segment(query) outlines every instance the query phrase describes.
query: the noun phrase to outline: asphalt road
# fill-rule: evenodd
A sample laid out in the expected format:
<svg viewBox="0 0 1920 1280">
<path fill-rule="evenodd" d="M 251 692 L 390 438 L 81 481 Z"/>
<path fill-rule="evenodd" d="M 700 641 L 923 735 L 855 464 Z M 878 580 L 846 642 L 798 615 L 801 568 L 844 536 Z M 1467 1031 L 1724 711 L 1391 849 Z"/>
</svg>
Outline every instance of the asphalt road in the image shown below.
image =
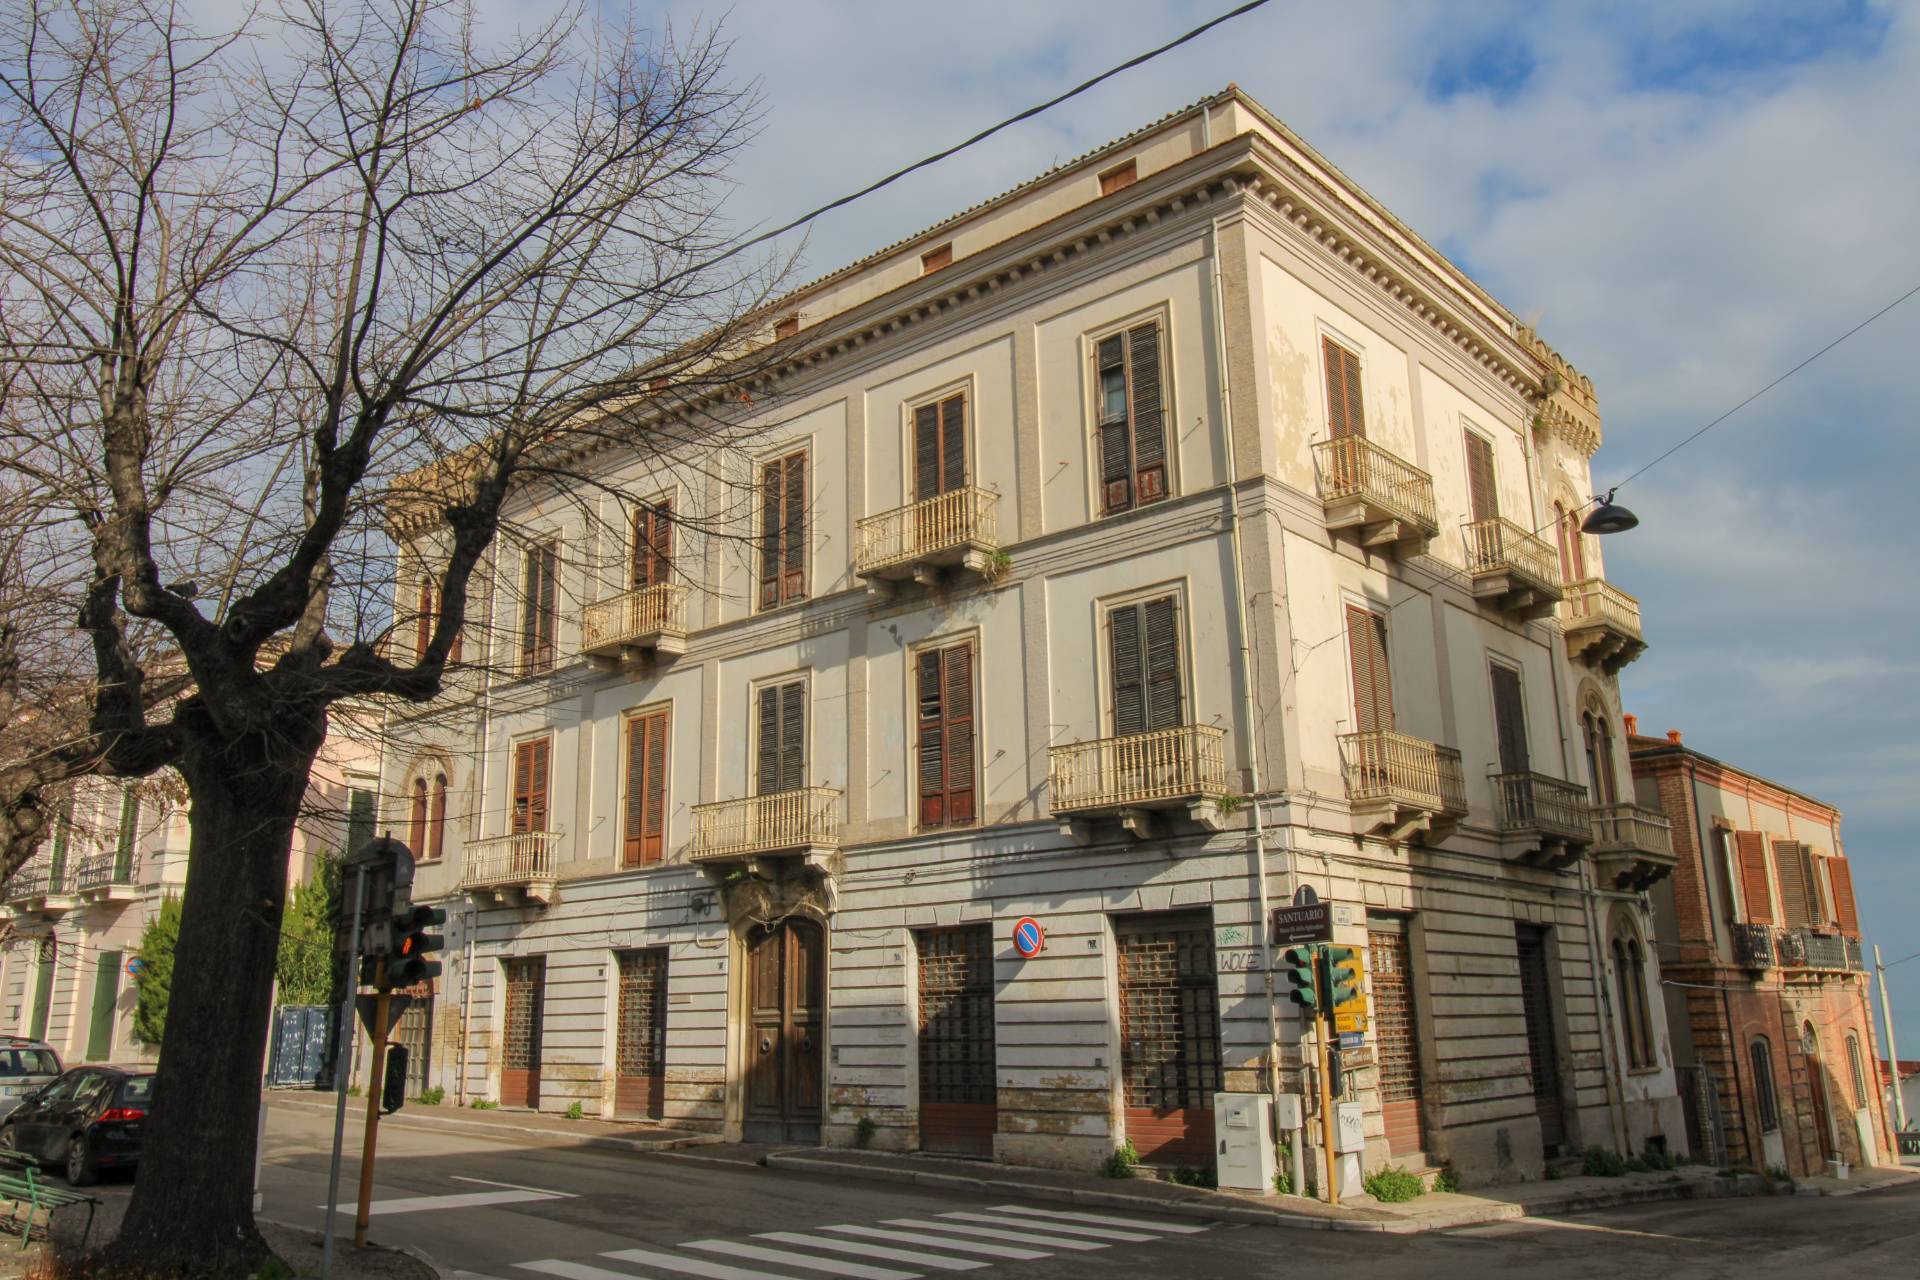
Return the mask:
<svg viewBox="0 0 1920 1280">
<path fill-rule="evenodd" d="M 1497 1275 L 1616 1278 L 1624 1272 L 1673 1277 L 1920 1277 L 1920 1187 L 1906 1186 L 1836 1198 L 1799 1197 L 1655 1204 L 1404 1237 L 1215 1224 L 1042 1202 L 763 1169 L 754 1150 L 726 1148 L 642 1156 L 515 1135 L 513 1140 L 389 1124 L 383 1130 L 371 1238 L 418 1249 L 457 1274 L 513 1280 L 549 1275 L 575 1280 L 815 1280 L 834 1275 L 863 1280 L 958 1277 L 974 1280 L 1106 1280 L 1133 1275 L 1178 1280 L 1260 1276 L 1367 1277 L 1371 1280 L 1486 1280 Z M 326 1114 L 278 1106 L 271 1113 L 263 1179 L 265 1218 L 316 1229 L 322 1220 L 331 1129 Z M 344 1229 L 349 1230 L 356 1167 L 350 1158 L 343 1169 Z M 120 1182 L 101 1188 L 111 1198 L 128 1193 Z"/>
</svg>

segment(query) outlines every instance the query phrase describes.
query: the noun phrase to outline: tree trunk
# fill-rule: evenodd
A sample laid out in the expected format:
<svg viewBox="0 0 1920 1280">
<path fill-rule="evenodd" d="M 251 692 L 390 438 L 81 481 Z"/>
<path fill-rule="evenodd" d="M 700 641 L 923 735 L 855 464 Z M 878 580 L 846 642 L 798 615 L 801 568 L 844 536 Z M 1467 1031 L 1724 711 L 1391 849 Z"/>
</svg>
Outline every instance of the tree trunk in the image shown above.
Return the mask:
<svg viewBox="0 0 1920 1280">
<path fill-rule="evenodd" d="M 253 1222 L 252 1197 L 262 1071 L 279 934 L 285 901 L 290 845 L 313 754 L 294 743 L 320 737 L 289 724 L 273 741 L 217 746 L 196 742 L 181 763 L 191 796 L 188 875 L 152 1112 L 130 1204 L 122 1228 L 102 1258 L 102 1274 L 235 1277 L 252 1275 L 272 1253 Z"/>
</svg>

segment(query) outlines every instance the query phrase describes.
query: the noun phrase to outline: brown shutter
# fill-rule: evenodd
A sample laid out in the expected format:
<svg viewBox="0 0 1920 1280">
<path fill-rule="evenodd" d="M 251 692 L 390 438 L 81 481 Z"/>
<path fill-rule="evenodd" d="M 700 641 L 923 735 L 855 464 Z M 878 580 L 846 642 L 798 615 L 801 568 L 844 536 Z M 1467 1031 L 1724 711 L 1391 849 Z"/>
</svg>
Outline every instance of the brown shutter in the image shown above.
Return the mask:
<svg viewBox="0 0 1920 1280">
<path fill-rule="evenodd" d="M 1752 831 L 1735 831 L 1735 840 L 1746 920 L 1751 923 L 1772 923 L 1774 919 L 1772 910 L 1764 843 L 1761 833 Z"/>
<path fill-rule="evenodd" d="M 780 725 L 779 690 L 778 686 L 764 686 L 759 692 L 758 720 L 756 746 L 756 794 L 767 795 L 780 791 Z"/>
<path fill-rule="evenodd" d="M 1584 561 L 1584 547 L 1581 530 L 1581 521 L 1576 512 L 1566 512 L 1562 522 L 1566 531 L 1568 582 L 1582 581 L 1586 576 Z"/>
<path fill-rule="evenodd" d="M 557 616 L 557 568 L 558 552 L 556 547 L 550 546 L 541 549 L 543 562 L 540 643 L 545 662 L 551 664 L 554 659 Z"/>
<path fill-rule="evenodd" d="M 1833 857 L 1826 860 L 1834 898 L 1834 914 L 1843 934 L 1856 939 L 1861 937 L 1856 902 L 1851 881 L 1850 864 L 1842 857 Z"/>
<path fill-rule="evenodd" d="M 941 471 L 938 493 L 952 492 L 966 485 L 965 429 L 966 399 L 963 393 L 948 398 L 941 405 Z"/>
<path fill-rule="evenodd" d="M 1166 457 L 1159 324 L 1151 323 L 1133 328 L 1128 334 L 1130 398 L 1133 422 L 1132 438 L 1137 501 L 1146 503 L 1166 496 Z"/>
<path fill-rule="evenodd" d="M 663 852 L 665 788 L 665 757 L 667 737 L 667 712 L 661 711 L 631 718 L 627 723 L 627 760 L 623 838 L 623 862 L 627 867 L 660 860 Z"/>
<path fill-rule="evenodd" d="M 1526 772 L 1530 767 L 1521 683 L 1519 672 L 1498 663 L 1490 665 L 1500 766 L 1503 773 Z"/>
<path fill-rule="evenodd" d="M 973 693 L 973 648 L 970 642 L 948 647 L 944 652 L 944 693 L 947 820 L 951 826 L 973 821 L 975 812 Z"/>
<path fill-rule="evenodd" d="M 431 803 L 429 811 L 427 848 L 424 857 L 437 861 L 443 854 L 446 817 L 448 784 L 445 775 L 437 775 L 431 794 Z"/>
<path fill-rule="evenodd" d="M 537 663 L 539 618 L 539 599 L 541 588 L 541 557 L 539 548 L 532 548 L 525 554 L 523 578 L 523 609 L 521 651 L 523 666 L 531 668 Z"/>
<path fill-rule="evenodd" d="M 669 580 L 672 560 L 672 533 L 671 502 L 664 501 L 644 506 L 636 511 L 634 521 L 631 585 L 636 590 L 664 584 Z"/>
<path fill-rule="evenodd" d="M 1464 435 L 1467 466 L 1471 519 L 1477 521 L 1494 518 L 1499 514 L 1494 478 L 1493 454 L 1490 442 L 1468 430 Z"/>
<path fill-rule="evenodd" d="M 542 669 L 551 664 L 553 658 L 556 605 L 557 550 L 551 546 L 531 548 L 526 557 L 524 606 L 522 636 L 522 656 L 524 665 L 530 669 Z"/>
<path fill-rule="evenodd" d="M 424 778 L 416 778 L 411 789 L 408 841 L 416 858 L 424 856 L 427 835 L 428 813 L 428 798 L 427 783 Z"/>
<path fill-rule="evenodd" d="M 940 407 L 933 403 L 916 408 L 914 421 L 915 501 L 923 501 L 940 494 L 941 433 L 940 428 Z"/>
<path fill-rule="evenodd" d="M 780 602 L 782 546 L 782 514 L 784 510 L 784 464 L 777 460 L 762 467 L 762 514 L 760 587 L 762 608 L 771 608 Z"/>
<path fill-rule="evenodd" d="M 1147 727 L 1149 731 L 1176 727 L 1183 723 L 1177 618 L 1174 598 L 1169 596 L 1148 601 L 1142 606 L 1146 633 L 1145 658 L 1147 685 Z"/>
<path fill-rule="evenodd" d="M 943 665 L 940 651 L 933 649 L 920 651 L 916 661 L 916 694 L 918 706 L 918 748 L 917 775 L 921 825 L 926 828 L 944 825 L 946 818 L 945 789 Z"/>
<path fill-rule="evenodd" d="M 423 575 L 419 585 L 414 654 L 416 662 L 423 660 L 428 649 L 436 611 L 434 605 L 434 591 L 432 579 Z"/>
<path fill-rule="evenodd" d="M 781 687 L 780 724 L 780 781 L 782 790 L 795 790 L 805 785 L 805 710 L 806 684 L 801 681 L 795 681 Z"/>
<path fill-rule="evenodd" d="M 644 842 L 643 861 L 658 861 L 663 857 L 666 804 L 666 782 L 669 716 L 663 711 L 650 717 L 647 742 L 648 762 L 645 781 L 647 804 L 647 819 L 642 832 Z"/>
<path fill-rule="evenodd" d="M 1384 616 L 1350 604 L 1347 608 L 1347 627 L 1354 688 L 1355 727 L 1358 732 L 1389 731 L 1395 726 Z"/>
<path fill-rule="evenodd" d="M 1099 398 L 1102 506 L 1108 512 L 1128 509 L 1132 504 L 1131 465 L 1125 397 L 1126 344 L 1120 335 L 1112 335 L 1098 345 L 1096 377 Z M 1115 378 L 1120 382 L 1120 403 L 1111 410 L 1104 389 Z"/>
<path fill-rule="evenodd" d="M 783 532 L 784 550 L 784 570 L 781 599 L 785 602 L 804 598 L 807 542 L 805 511 L 806 471 L 806 453 L 791 454 L 786 460 L 786 506 Z"/>
<path fill-rule="evenodd" d="M 1806 877 L 1806 867 L 1802 846 L 1796 841 L 1776 840 L 1771 843 L 1780 886 L 1783 922 L 1789 928 L 1815 924 L 1812 893 Z"/>
<path fill-rule="evenodd" d="M 973 727 L 973 679 L 972 644 L 964 643 L 922 651 L 916 659 L 917 733 L 918 750 L 917 775 L 921 826 L 928 827 L 964 824 L 973 821 L 975 802 Z"/>
<path fill-rule="evenodd" d="M 1356 355 L 1330 339 L 1323 338 L 1323 354 L 1329 409 L 1329 438 L 1365 437 L 1359 361 Z"/>
<path fill-rule="evenodd" d="M 547 831 L 549 738 L 517 744 L 515 750 L 514 785 L 515 791 L 512 819 L 514 833 Z"/>
<path fill-rule="evenodd" d="M 1147 726 L 1146 685 L 1141 637 L 1141 607 L 1130 605 L 1110 611 L 1109 620 L 1113 699 L 1113 729 L 1116 737 L 1144 732 Z"/>
</svg>

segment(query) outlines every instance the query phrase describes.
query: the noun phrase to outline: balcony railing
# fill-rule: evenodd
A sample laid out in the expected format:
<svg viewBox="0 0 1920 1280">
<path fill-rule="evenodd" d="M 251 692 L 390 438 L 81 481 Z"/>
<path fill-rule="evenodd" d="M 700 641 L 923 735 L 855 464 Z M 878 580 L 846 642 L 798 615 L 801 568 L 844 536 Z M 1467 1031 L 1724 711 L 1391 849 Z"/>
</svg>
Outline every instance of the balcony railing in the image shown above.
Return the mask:
<svg viewBox="0 0 1920 1280">
<path fill-rule="evenodd" d="M 686 630 L 686 588 L 679 584 L 663 584 L 625 592 L 587 605 L 582 617 L 582 652 L 590 656 L 620 658 L 630 649 L 649 649 L 673 657 L 684 651 Z"/>
<path fill-rule="evenodd" d="M 1796 931 L 1780 930 L 1775 932 L 1775 944 L 1778 963 L 1782 968 L 1804 968 L 1807 964 L 1804 935 Z"/>
<path fill-rule="evenodd" d="M 462 889 L 499 894 L 518 889 L 530 899 L 544 901 L 551 891 L 561 833 L 553 831 L 526 831 L 488 838 L 469 843 L 465 850 L 465 870 L 461 883 Z"/>
<path fill-rule="evenodd" d="M 808 857 L 839 848 L 844 828 L 844 793 L 836 788 L 810 787 L 693 806 L 693 835 L 690 858 L 699 861 L 795 852 Z"/>
<path fill-rule="evenodd" d="M 1549 544 L 1508 519 L 1495 517 L 1470 523 L 1465 526 L 1467 565 L 1476 595 L 1495 599 L 1499 608 L 1536 616 L 1562 599 L 1556 553 Z"/>
<path fill-rule="evenodd" d="M 964 487 L 860 520 L 857 526 L 855 570 L 859 576 L 878 579 L 907 578 L 942 568 L 961 567 L 984 573 L 991 567 L 991 555 L 998 549 L 997 518 L 998 493 L 972 486 Z"/>
<path fill-rule="evenodd" d="M 45 867 L 28 864 L 17 869 L 7 880 L 5 888 L 5 900 L 11 904 L 23 903 L 46 896 L 48 890 L 49 876 Z"/>
<path fill-rule="evenodd" d="M 1212 725 L 1188 725 L 1175 728 L 1055 746 L 1050 749 L 1050 792 L 1052 813 L 1061 815 L 1094 811 L 1165 807 L 1174 803 L 1223 799 L 1228 793 L 1225 728 Z"/>
<path fill-rule="evenodd" d="M 81 894 L 115 896 L 117 891 L 132 888 L 134 859 L 117 853 L 110 852 L 87 856 L 81 860 L 76 878 L 77 889 Z"/>
<path fill-rule="evenodd" d="M 1370 545 L 1416 538 L 1422 545 L 1437 533 L 1438 526 L 1431 475 L 1363 437 L 1349 436 L 1314 443 L 1329 528 L 1362 527 L 1362 540 Z"/>
<path fill-rule="evenodd" d="M 1662 814 L 1630 804 L 1619 803 L 1594 807 L 1592 813 L 1594 846 L 1593 853 L 1601 878 L 1617 888 L 1640 890 L 1671 873 L 1675 864 L 1669 820 Z"/>
<path fill-rule="evenodd" d="M 1429 815 L 1467 813 L 1467 806 L 1461 757 L 1457 750 L 1391 731 L 1368 731 L 1340 736 L 1349 797 L 1356 809 L 1378 810 L 1384 808 L 1413 811 Z"/>
<path fill-rule="evenodd" d="M 1494 775 L 1499 822 L 1504 831 L 1542 834 L 1585 846 L 1594 839 L 1594 826 L 1587 794 L 1583 787 L 1538 772 L 1514 772 Z"/>
<path fill-rule="evenodd" d="M 1639 601 L 1600 578 L 1589 578 L 1567 585 L 1560 613 L 1570 656 L 1605 668 L 1611 674 L 1644 652 Z"/>
<path fill-rule="evenodd" d="M 1743 968 L 1761 970 L 1773 968 L 1776 960 L 1772 928 L 1764 924 L 1734 923 L 1732 927 L 1731 941 L 1735 964 Z"/>
<path fill-rule="evenodd" d="M 1805 928 L 1798 928 L 1783 934 L 1783 938 L 1790 936 L 1797 940 L 1797 961 L 1793 967 L 1832 971 L 1847 971 L 1851 969 L 1863 969 L 1864 965 L 1853 964 L 1849 940 L 1839 935 L 1819 932 Z"/>
</svg>

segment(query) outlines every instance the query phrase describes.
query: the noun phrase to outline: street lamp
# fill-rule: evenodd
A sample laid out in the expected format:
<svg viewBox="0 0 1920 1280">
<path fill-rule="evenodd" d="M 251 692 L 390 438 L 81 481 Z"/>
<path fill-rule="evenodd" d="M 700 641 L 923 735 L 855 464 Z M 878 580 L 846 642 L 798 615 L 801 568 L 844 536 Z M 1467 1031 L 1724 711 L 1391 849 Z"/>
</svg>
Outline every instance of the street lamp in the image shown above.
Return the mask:
<svg viewBox="0 0 1920 1280">
<path fill-rule="evenodd" d="M 1582 532 L 1599 535 L 1605 535 L 1629 531 L 1639 524 L 1638 517 L 1628 509 L 1612 502 L 1617 489 L 1610 490 L 1581 524 Z"/>
</svg>

